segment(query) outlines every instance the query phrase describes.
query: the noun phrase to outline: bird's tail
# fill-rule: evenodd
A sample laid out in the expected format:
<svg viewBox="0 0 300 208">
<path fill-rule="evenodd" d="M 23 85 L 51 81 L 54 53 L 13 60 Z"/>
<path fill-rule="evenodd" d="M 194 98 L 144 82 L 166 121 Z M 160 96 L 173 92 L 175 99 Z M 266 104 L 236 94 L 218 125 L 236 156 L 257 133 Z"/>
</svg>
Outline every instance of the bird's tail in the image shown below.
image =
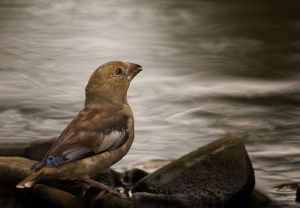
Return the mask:
<svg viewBox="0 0 300 208">
<path fill-rule="evenodd" d="M 26 188 L 30 188 L 32 187 L 39 181 L 43 178 L 46 177 L 47 174 L 46 174 L 44 169 L 40 169 L 39 171 L 35 172 L 34 172 L 27 177 L 15 186 L 17 187 L 15 188 L 21 188 L 19 189 Z"/>
</svg>

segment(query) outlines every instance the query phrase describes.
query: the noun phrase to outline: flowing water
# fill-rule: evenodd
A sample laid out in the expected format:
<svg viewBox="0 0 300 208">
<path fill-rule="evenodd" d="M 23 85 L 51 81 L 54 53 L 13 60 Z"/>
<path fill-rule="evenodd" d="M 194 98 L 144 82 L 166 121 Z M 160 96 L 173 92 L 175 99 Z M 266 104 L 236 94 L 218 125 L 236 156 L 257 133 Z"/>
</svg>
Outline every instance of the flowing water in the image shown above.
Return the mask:
<svg viewBox="0 0 300 208">
<path fill-rule="evenodd" d="M 136 122 L 136 138 L 130 152 L 116 167 L 122 167 L 151 159 L 173 159 L 225 135 L 229 133 L 242 136 L 254 166 L 256 174 L 256 187 L 281 203 L 289 203 L 285 206 L 294 206 L 294 191 L 277 192 L 274 186 L 285 183 L 300 182 L 300 109 L 299 74 L 300 54 L 300 1 L 263 1 L 171 0 L 150 1 L 142 0 L 88 0 L 84 1 L 72 0 L 59 1 L 35 0 L 0 0 L 0 145 L 23 145 L 31 141 L 57 136 L 83 106 L 85 85 L 93 71 L 101 64 L 111 60 L 122 60 L 140 64 L 145 70 L 137 76 L 130 87 L 128 99 L 134 111 Z"/>
</svg>

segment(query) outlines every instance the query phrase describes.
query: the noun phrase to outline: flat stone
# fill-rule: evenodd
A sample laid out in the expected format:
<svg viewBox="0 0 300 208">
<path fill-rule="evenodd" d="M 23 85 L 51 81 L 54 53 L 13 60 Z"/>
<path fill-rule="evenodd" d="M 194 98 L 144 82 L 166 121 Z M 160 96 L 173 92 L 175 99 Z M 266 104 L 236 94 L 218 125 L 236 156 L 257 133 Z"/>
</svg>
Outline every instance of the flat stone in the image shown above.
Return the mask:
<svg viewBox="0 0 300 208">
<path fill-rule="evenodd" d="M 186 207 L 190 208 L 195 207 L 207 208 L 226 207 L 250 207 L 251 196 L 255 182 L 254 170 L 244 145 L 240 139 L 236 138 L 223 138 L 198 149 L 178 159 L 147 176 L 136 184 L 133 189 L 133 197 L 136 207 L 142 207 L 146 204 L 150 207 Z"/>
</svg>

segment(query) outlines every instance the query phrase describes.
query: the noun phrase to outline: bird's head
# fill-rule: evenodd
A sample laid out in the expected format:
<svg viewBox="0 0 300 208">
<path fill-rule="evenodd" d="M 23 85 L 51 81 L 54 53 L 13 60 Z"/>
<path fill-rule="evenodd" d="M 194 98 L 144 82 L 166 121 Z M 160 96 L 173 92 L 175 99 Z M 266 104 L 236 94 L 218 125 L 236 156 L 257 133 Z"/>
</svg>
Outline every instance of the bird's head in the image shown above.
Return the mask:
<svg viewBox="0 0 300 208">
<path fill-rule="evenodd" d="M 112 61 L 102 65 L 97 69 L 95 71 L 92 75 L 86 87 L 86 98 L 85 105 L 91 104 L 106 103 L 113 103 L 120 106 L 127 102 L 127 91 L 132 80 L 143 68 L 137 64 L 118 61 Z"/>
</svg>

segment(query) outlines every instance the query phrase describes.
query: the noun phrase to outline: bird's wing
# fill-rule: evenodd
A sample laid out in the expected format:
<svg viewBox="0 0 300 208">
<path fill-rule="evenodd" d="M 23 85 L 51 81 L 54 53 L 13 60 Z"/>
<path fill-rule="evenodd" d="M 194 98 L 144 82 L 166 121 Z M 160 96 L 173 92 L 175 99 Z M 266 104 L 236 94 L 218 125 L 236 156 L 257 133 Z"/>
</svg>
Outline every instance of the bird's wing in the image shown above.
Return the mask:
<svg viewBox="0 0 300 208">
<path fill-rule="evenodd" d="M 128 137 L 128 122 L 129 116 L 120 110 L 112 109 L 84 108 L 73 120 L 62 133 L 42 161 L 38 164 L 33 169 L 37 170 L 44 166 L 50 167 L 54 167 L 76 160 L 114 149 L 120 146 L 126 142 Z"/>
</svg>

